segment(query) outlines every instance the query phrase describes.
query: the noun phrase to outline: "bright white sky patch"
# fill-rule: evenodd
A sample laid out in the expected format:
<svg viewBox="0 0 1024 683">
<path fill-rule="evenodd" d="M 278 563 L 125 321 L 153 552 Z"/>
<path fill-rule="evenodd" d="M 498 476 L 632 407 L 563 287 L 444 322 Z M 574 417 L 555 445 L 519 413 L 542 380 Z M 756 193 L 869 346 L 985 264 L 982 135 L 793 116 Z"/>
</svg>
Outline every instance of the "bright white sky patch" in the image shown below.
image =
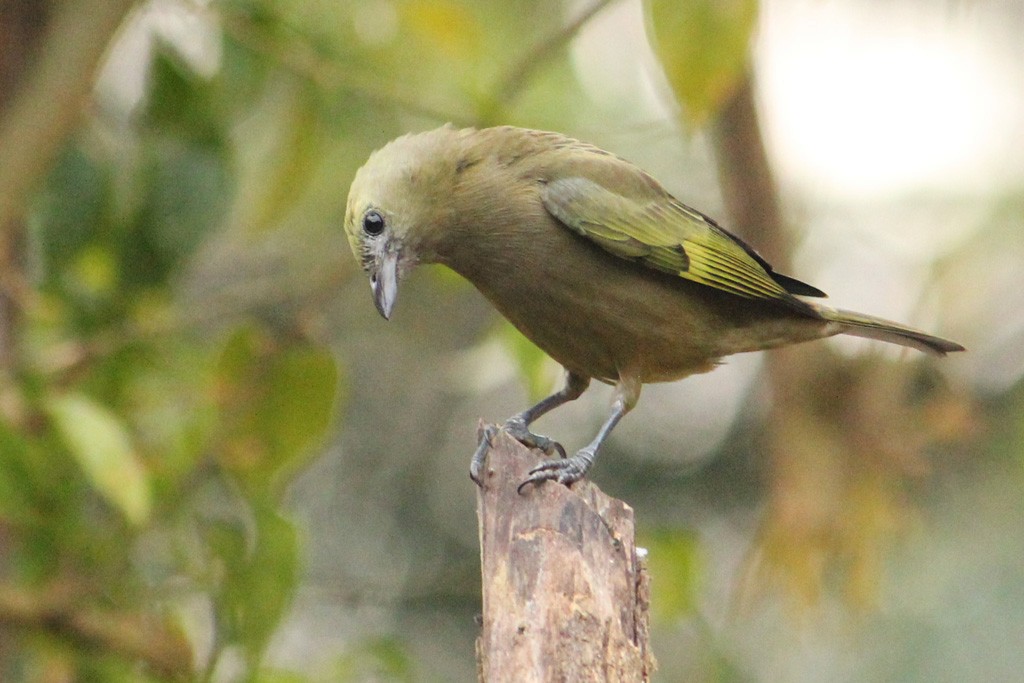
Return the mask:
<svg viewBox="0 0 1024 683">
<path fill-rule="evenodd" d="M 768 138 L 783 176 L 803 188 L 832 195 L 861 197 L 888 195 L 920 189 L 969 191 L 988 189 L 1009 171 L 1022 171 L 1013 151 L 1022 147 L 1020 76 L 999 57 L 990 28 L 976 18 L 952 12 L 942 3 L 860 3 L 786 0 L 765 3 L 756 55 Z"/>
<path fill-rule="evenodd" d="M 660 92 L 654 80 L 661 78 L 658 65 L 649 45 L 644 26 L 643 6 L 639 0 L 613 3 L 592 18 L 572 42 L 571 53 L 577 77 L 593 101 L 610 109 L 621 109 L 625 104 L 637 113 L 638 120 L 651 122 L 671 118 L 673 105 L 665 100 L 665 93 Z M 574 16 L 585 9 L 589 3 L 577 2 L 570 16 Z"/>
</svg>

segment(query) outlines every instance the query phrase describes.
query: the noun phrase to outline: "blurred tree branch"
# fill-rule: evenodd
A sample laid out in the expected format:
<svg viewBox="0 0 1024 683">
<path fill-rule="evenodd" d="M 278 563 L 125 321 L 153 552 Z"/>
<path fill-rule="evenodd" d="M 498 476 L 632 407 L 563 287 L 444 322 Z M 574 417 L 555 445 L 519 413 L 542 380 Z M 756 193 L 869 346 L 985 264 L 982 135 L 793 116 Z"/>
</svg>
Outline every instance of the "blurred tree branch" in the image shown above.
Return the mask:
<svg viewBox="0 0 1024 683">
<path fill-rule="evenodd" d="M 246 13 L 230 11 L 223 7 L 218 7 L 215 12 L 226 35 L 249 50 L 273 59 L 285 69 L 302 78 L 309 80 L 325 91 L 348 90 L 371 101 L 396 107 L 440 122 L 447 121 L 469 125 L 468 119 L 447 112 L 434 109 L 401 94 L 399 88 L 390 88 L 375 74 L 359 74 L 347 63 L 314 47 L 308 39 L 296 35 L 295 39 L 284 41 L 266 31 Z"/>
<path fill-rule="evenodd" d="M 482 112 L 473 117 L 437 110 L 402 94 L 400 89 L 386 88 L 378 76 L 371 74 L 361 76 L 353 71 L 352 66 L 317 49 L 307 40 L 299 38 L 283 41 L 270 34 L 245 13 L 228 11 L 222 7 L 216 10 L 225 34 L 252 51 L 274 59 L 285 68 L 327 90 L 345 89 L 371 100 L 390 105 L 439 121 L 446 121 L 461 125 L 486 125 L 515 99 L 529 83 L 531 78 L 561 49 L 573 39 L 587 22 L 616 0 L 596 0 L 571 21 L 561 26 L 539 41 L 500 79 Z"/>
<path fill-rule="evenodd" d="M 748 71 L 740 80 L 733 95 L 728 99 L 714 122 L 712 134 L 720 184 L 724 203 L 732 224 L 781 272 L 790 272 L 791 240 L 781 212 L 776 183 L 764 146 L 754 96 L 754 82 Z"/>
<path fill-rule="evenodd" d="M 29 194 L 46 171 L 62 143 L 78 122 L 94 83 L 94 75 L 116 31 L 134 4 L 134 0 L 66 0 L 55 9 L 33 63 L 28 65 L 14 99 L 4 110 L 0 128 L 0 226 L 5 232 L 23 211 Z"/>
<path fill-rule="evenodd" d="M 26 0 L 22 2 L 11 2 L 0 6 L 0 121 L 7 115 L 27 66 L 38 49 L 49 16 L 49 6 L 45 3 Z M 21 273 L 22 231 L 20 222 L 6 221 L 0 224 L 0 378 L 9 375 L 14 364 L 15 331 L 26 294 L 27 286 Z M 11 397 L 5 397 L 4 403 L 11 404 Z M 6 413 L 12 412 L 11 405 L 6 405 Z"/>
<path fill-rule="evenodd" d="M 901 480 L 928 472 L 921 453 L 942 434 L 927 419 L 927 412 L 950 400 L 939 391 L 914 399 L 910 388 L 921 366 L 905 361 L 893 363 L 876 356 L 844 360 L 822 344 L 775 349 L 767 354 L 767 373 L 773 399 L 766 430 L 769 461 L 769 501 L 756 546 L 751 552 L 743 593 L 762 593 L 764 579 L 773 579 L 806 604 L 816 601 L 827 578 L 838 570 L 845 593 L 853 604 L 864 606 L 875 601 L 882 565 L 879 557 L 888 539 L 901 528 L 909 509 L 901 490 Z M 776 185 L 763 142 L 755 100 L 753 77 L 747 73 L 714 122 L 713 139 L 723 196 L 732 224 L 784 274 L 791 271 L 792 239 L 781 210 Z"/>
<path fill-rule="evenodd" d="M 15 333 L 22 308 L 31 292 L 23 272 L 24 228 L 22 219 L 29 196 L 49 168 L 62 143 L 74 128 L 84 110 L 83 104 L 93 87 L 95 72 L 116 30 L 133 4 L 133 0 L 68 0 L 49 12 L 42 10 L 44 3 L 23 3 L 5 9 L 0 18 L 10 20 L 14 14 L 18 20 L 6 22 L 3 36 L 6 41 L 0 53 L 0 157 L 0 372 L 10 373 L 14 364 Z M 40 5 L 26 10 L 23 5 Z"/>
<path fill-rule="evenodd" d="M 499 112 L 512 102 L 528 84 L 530 80 L 552 57 L 556 53 L 572 40 L 590 20 L 615 0 L 596 0 L 571 21 L 553 32 L 538 42 L 514 65 L 500 81 L 495 90 L 495 95 L 489 113 Z"/>
<path fill-rule="evenodd" d="M 843 505 L 835 502 L 848 492 L 843 482 L 850 473 L 846 457 L 851 454 L 843 440 L 849 429 L 870 429 L 869 424 L 839 425 L 833 415 L 816 409 L 821 401 L 840 403 L 848 386 L 836 386 L 822 379 L 824 369 L 838 362 L 821 346 L 780 348 L 767 354 L 766 369 L 773 403 L 767 421 L 769 503 L 757 544 L 748 561 L 746 585 L 740 587 L 744 596 L 761 592 L 760 581 L 768 576 L 782 577 L 782 587 L 801 597 L 804 603 L 813 603 L 820 595 L 826 567 L 838 561 L 836 549 L 855 544 L 856 531 L 842 525 Z M 780 206 L 775 179 L 766 154 L 754 94 L 754 79 L 748 69 L 714 121 L 712 136 L 726 211 L 737 232 L 750 240 L 781 273 L 790 272 L 792 242 Z"/>
<path fill-rule="evenodd" d="M 95 651 L 99 650 L 119 654 L 127 659 L 143 661 L 155 673 L 167 679 L 181 679 L 192 671 L 191 646 L 181 633 L 152 618 L 100 609 L 90 605 L 91 598 L 80 594 L 67 584 L 56 584 L 40 591 L 0 584 L 0 625 L 28 629 L 36 629 L 66 636 L 83 648 Z"/>
</svg>

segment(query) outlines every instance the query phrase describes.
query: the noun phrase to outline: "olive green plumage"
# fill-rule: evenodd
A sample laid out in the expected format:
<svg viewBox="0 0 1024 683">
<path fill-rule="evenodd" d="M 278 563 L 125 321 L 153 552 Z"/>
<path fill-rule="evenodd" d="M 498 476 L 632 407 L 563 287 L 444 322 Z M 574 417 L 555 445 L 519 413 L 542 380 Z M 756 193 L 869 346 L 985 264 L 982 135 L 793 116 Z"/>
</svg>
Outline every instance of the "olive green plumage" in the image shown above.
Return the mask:
<svg viewBox="0 0 1024 683">
<path fill-rule="evenodd" d="M 595 440 L 572 458 L 545 461 L 529 481 L 553 479 L 569 484 L 584 475 L 608 431 L 636 403 L 642 383 L 672 380 L 712 369 L 721 357 L 846 333 L 909 346 L 940 355 L 963 348 L 953 342 L 867 315 L 841 311 L 798 298 L 825 296 L 820 290 L 774 271 L 755 251 L 707 217 L 676 200 L 656 180 L 632 164 L 595 147 L 558 134 L 510 127 L 461 130 L 447 126 L 428 132 L 403 136 L 374 153 L 358 172 L 350 189 L 344 230 L 355 253 L 370 276 L 376 305 L 384 317 L 390 316 L 402 275 L 415 263 L 443 263 L 469 280 L 523 333 L 567 369 L 566 388 L 507 421 L 506 428 L 525 444 L 564 454 L 559 444 L 528 432 L 529 423 L 556 406 L 580 395 L 591 377 L 617 385 L 612 413 Z M 487 446 L 486 438 L 475 455 L 471 474 L 479 482 Z"/>
</svg>

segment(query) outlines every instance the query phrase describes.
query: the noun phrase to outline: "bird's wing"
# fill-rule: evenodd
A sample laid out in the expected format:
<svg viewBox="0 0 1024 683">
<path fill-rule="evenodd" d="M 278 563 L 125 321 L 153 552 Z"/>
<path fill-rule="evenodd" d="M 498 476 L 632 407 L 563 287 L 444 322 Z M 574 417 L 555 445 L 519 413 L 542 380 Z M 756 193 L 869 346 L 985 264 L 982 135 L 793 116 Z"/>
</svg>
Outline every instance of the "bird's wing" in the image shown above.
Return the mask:
<svg viewBox="0 0 1024 683">
<path fill-rule="evenodd" d="M 576 174 L 547 180 L 540 194 L 546 210 L 567 227 L 593 241 L 616 256 L 639 261 L 652 268 L 730 293 L 749 298 L 793 300 L 790 295 L 825 296 L 820 290 L 794 279 L 773 272 L 770 266 L 747 245 L 720 227 L 711 219 L 679 202 L 663 191 L 640 191 L 637 198 L 624 196 L 591 179 Z"/>
</svg>

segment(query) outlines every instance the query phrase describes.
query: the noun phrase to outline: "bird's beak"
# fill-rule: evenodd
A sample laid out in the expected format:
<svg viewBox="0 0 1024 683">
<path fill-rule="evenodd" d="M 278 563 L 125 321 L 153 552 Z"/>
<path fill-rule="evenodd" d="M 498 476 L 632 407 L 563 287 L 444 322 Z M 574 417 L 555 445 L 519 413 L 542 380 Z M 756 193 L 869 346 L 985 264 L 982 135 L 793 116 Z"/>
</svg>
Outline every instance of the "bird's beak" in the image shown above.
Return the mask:
<svg viewBox="0 0 1024 683">
<path fill-rule="evenodd" d="M 398 281 L 398 254 L 396 250 L 386 250 L 377 261 L 370 274 L 372 293 L 377 310 L 385 319 L 389 319 L 397 297 Z"/>
</svg>

